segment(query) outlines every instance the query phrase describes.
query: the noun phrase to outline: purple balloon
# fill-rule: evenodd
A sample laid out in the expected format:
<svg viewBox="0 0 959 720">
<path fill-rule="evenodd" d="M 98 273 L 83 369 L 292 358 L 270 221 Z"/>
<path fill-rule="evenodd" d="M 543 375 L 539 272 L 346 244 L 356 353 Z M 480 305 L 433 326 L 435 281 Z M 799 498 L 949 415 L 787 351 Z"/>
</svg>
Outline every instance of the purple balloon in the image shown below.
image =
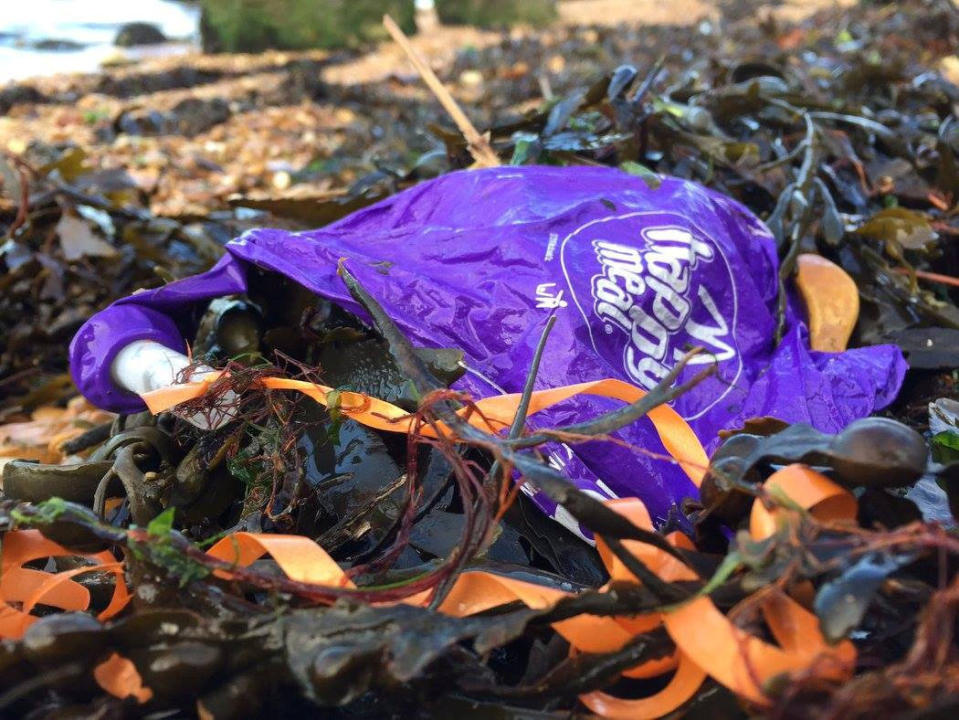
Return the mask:
<svg viewBox="0 0 959 720">
<path fill-rule="evenodd" d="M 119 300 L 87 321 L 71 343 L 71 372 L 80 391 L 96 405 L 123 413 L 143 409 L 141 398 L 113 385 L 109 364 L 120 349 L 134 339 L 153 339 L 182 352 L 186 346 L 174 320 L 213 297 L 245 291 L 249 266 L 278 272 L 365 319 L 366 315 L 335 274 L 340 258 L 415 344 L 433 348 L 456 347 L 464 351 L 468 372 L 454 387 L 479 397 L 522 390 L 543 327 L 550 314 L 558 316 L 537 379 L 537 389 L 613 377 L 651 389 L 693 345 L 706 349 L 680 376 L 686 380 L 708 363 L 717 362 L 718 373 L 672 403 L 710 451 L 718 445 L 718 430 L 740 427 L 749 417 L 770 416 L 832 432 L 891 403 L 907 369 L 901 353 L 895 346 L 874 346 L 832 354 L 811 351 L 798 302 L 790 296 L 784 340 L 774 345 L 778 263 L 773 236 L 763 223 L 737 202 L 692 182 L 664 176 L 657 186 L 615 169 L 594 167 L 505 167 L 452 173 L 418 185 L 319 230 L 297 233 L 271 229 L 251 230 L 226 245 L 227 255 L 210 271 Z M 616 433 L 621 443 L 594 441 L 551 449 L 550 460 L 582 488 L 600 497 L 639 496 L 659 523 L 681 499 L 698 495 L 695 486 L 675 463 L 661 457 L 666 452 L 647 419 Z M 536 418 L 542 424 L 577 422 L 622 405 L 604 398 L 579 398 Z M 543 510 L 575 527 L 563 509 L 536 495 Z"/>
</svg>

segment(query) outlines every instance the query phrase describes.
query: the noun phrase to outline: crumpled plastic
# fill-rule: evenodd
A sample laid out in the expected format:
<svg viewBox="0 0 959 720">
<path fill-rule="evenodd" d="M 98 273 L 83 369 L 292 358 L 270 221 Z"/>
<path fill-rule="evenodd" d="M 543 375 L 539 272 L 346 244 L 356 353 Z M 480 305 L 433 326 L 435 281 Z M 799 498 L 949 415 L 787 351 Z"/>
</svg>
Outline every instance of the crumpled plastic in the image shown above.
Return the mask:
<svg viewBox="0 0 959 720">
<path fill-rule="evenodd" d="M 806 423 L 830 434 L 892 402 L 901 384 L 907 364 L 894 346 L 874 346 L 837 353 L 811 352 L 799 302 L 789 297 L 785 337 L 775 345 L 778 260 L 773 237 L 764 224 L 739 203 L 694 183 L 664 176 L 658 184 L 606 167 L 503 167 L 452 173 L 416 186 L 316 231 L 296 233 L 267 228 L 250 231 L 227 244 L 227 255 L 208 272 L 121 299 L 87 321 L 71 343 L 71 372 L 80 390 L 95 405 L 122 413 L 143 410 L 143 399 L 114 385 L 109 368 L 119 350 L 133 340 L 152 339 L 183 353 L 187 348 L 177 320 L 213 297 L 244 292 L 249 266 L 278 272 L 361 317 L 367 316 L 336 275 L 340 258 L 417 346 L 462 348 L 468 373 L 453 387 L 480 397 L 521 391 L 546 319 L 557 316 L 536 386 L 548 388 L 614 377 L 648 390 L 694 345 L 705 349 L 680 375 L 681 382 L 715 361 L 718 372 L 672 403 L 710 452 L 718 443 L 718 430 L 740 427 L 749 418 L 765 416 Z M 651 423 L 641 421 L 615 434 L 619 442 L 594 441 L 556 448 L 549 459 L 583 489 L 602 499 L 639 496 L 660 525 L 678 502 L 698 494 L 687 474 L 669 458 Z M 613 400 L 581 397 L 549 413 L 548 422 L 569 424 L 617 407 Z M 575 525 L 562 507 L 536 496 L 543 510 L 566 524 Z"/>
</svg>

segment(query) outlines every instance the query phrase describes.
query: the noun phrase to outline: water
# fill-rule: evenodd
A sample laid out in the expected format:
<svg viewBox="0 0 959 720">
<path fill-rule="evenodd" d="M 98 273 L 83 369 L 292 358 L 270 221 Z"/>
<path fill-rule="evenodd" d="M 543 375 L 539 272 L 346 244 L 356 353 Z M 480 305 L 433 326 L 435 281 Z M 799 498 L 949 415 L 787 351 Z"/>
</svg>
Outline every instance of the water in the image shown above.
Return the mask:
<svg viewBox="0 0 959 720">
<path fill-rule="evenodd" d="M 59 73 L 96 72 L 102 61 L 118 53 L 112 43 L 119 28 L 127 22 L 142 21 L 156 24 L 173 43 L 158 46 L 125 49 L 124 53 L 134 59 L 156 55 L 186 52 L 196 44 L 200 8 L 194 5 L 168 0 L 0 0 L 0 84 L 12 80 Z M 32 47 L 36 42 L 52 40 L 78 44 L 76 49 L 43 50 Z"/>
</svg>

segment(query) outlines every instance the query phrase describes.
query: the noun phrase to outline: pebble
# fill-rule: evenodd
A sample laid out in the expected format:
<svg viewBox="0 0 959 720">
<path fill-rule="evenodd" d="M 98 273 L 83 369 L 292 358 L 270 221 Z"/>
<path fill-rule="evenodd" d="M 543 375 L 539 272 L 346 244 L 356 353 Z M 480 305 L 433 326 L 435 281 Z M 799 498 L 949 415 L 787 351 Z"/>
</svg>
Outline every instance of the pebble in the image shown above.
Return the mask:
<svg viewBox="0 0 959 720">
<path fill-rule="evenodd" d="M 272 184 L 274 188 L 281 191 L 289 188 L 292 183 L 292 179 L 290 173 L 286 171 L 280 171 L 273 174 L 272 179 Z"/>
</svg>

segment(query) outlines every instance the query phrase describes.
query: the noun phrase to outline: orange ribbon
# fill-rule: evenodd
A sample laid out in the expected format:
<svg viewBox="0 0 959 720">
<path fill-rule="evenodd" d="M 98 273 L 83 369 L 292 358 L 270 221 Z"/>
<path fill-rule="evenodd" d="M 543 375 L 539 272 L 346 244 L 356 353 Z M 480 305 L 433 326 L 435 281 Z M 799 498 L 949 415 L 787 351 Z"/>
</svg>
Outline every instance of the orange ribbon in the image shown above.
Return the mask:
<svg viewBox="0 0 959 720">
<path fill-rule="evenodd" d="M 553 628 L 578 652 L 597 653 L 618 651 L 636 635 L 663 626 L 678 648 L 674 655 L 646 662 L 623 674 L 632 677 L 653 677 L 676 671 L 666 687 L 651 697 L 634 700 L 619 699 L 598 691 L 581 696 L 581 701 L 595 713 L 616 720 L 656 718 L 675 710 L 694 695 L 707 675 L 758 706 L 769 703 L 764 691 L 768 682 L 786 672 L 812 672 L 835 681 L 850 676 L 855 665 L 856 649 L 848 640 L 831 647 L 822 635 L 816 616 L 783 592 L 770 591 L 759 602 L 763 617 L 777 644 L 768 643 L 735 626 L 705 595 L 662 611 L 627 617 L 578 616 L 554 623 Z M 323 586 L 350 587 L 345 574 L 319 546 L 303 536 L 255 535 L 240 533 L 219 541 L 209 552 L 217 558 L 244 566 L 269 553 L 293 580 L 321 577 Z M 777 523 L 784 523 L 799 510 L 807 510 L 822 521 L 855 520 L 855 498 L 823 476 L 801 465 L 791 465 L 773 474 L 765 485 L 789 498 L 797 510 L 767 510 L 758 500 L 753 507 L 753 539 L 762 540 Z M 532 608 L 546 609 L 570 594 L 558 589 L 482 571 L 462 572 L 438 610 L 460 618 L 517 600 Z M 675 557 L 646 543 L 626 540 L 622 544 L 665 582 L 697 579 L 696 573 Z M 606 504 L 642 529 L 654 530 L 650 517 L 640 499 L 609 500 Z M 600 555 L 609 572 L 611 582 L 639 582 L 599 540 Z M 692 549 L 694 544 L 679 532 L 666 537 L 676 547 Z M 429 591 L 404 600 L 410 605 L 425 606 L 431 597 Z M 766 523 L 755 520 L 765 516 L 771 518 Z"/>
<path fill-rule="evenodd" d="M 598 691 L 583 695 L 580 700 L 595 713 L 616 720 L 653 718 L 668 714 L 692 697 L 708 675 L 754 704 L 768 704 L 765 688 L 769 681 L 784 673 L 805 672 L 836 680 L 851 676 L 857 654 L 848 640 L 831 647 L 820 632 L 817 617 L 783 592 L 771 591 L 759 599 L 759 607 L 776 644 L 769 643 L 735 626 L 706 595 L 663 610 L 626 617 L 577 616 L 554 623 L 552 628 L 569 642 L 573 652 L 600 653 L 617 651 L 637 635 L 663 626 L 677 647 L 672 655 L 643 663 L 623 675 L 645 678 L 674 673 L 665 688 L 650 697 L 623 700 Z M 0 637 L 19 637 L 35 618 L 28 612 L 39 602 L 69 610 L 84 610 L 89 604 L 89 592 L 69 578 L 80 572 L 105 568 L 119 577 L 112 602 L 98 617 L 105 620 L 121 610 L 128 598 L 121 567 L 108 552 L 86 556 L 101 565 L 50 575 L 21 566 L 41 557 L 75 555 L 31 530 L 6 533 L 3 539 L 3 575 L 0 590 L 3 601 L 24 603 L 20 610 L 4 605 L 0 610 Z M 220 540 L 208 551 L 209 557 L 243 567 L 268 554 L 291 580 L 328 587 L 354 587 L 340 567 L 321 547 L 307 537 L 239 532 Z M 768 508 L 759 500 L 753 504 L 749 530 L 756 540 L 764 539 L 804 510 L 824 521 L 855 520 L 856 501 L 849 493 L 805 466 L 793 465 L 774 473 L 764 485 L 771 494 L 787 498 L 793 507 Z M 438 609 L 447 615 L 466 616 L 517 600 L 532 608 L 549 609 L 568 592 L 486 572 L 468 571 L 461 574 Z M 648 414 L 664 445 L 698 486 L 708 463 L 705 452 L 687 423 L 673 409 L 662 405 Z M 393 404 L 357 393 L 340 392 L 342 412 L 357 421 L 380 430 L 410 432 L 414 418 Z M 614 398 L 633 403 L 644 395 L 641 390 L 614 379 L 533 392 L 530 414 L 582 393 Z M 698 579 L 695 571 L 667 552 L 644 543 L 627 540 L 622 544 L 660 578 L 668 582 Z M 150 693 L 127 660 L 115 657 L 97 668 L 97 681 L 112 694 L 146 699 Z M 486 428 L 493 422 L 508 427 L 521 400 L 518 393 L 477 400 L 478 413 L 463 415 L 469 423 Z M 144 398 L 155 413 L 206 393 L 212 380 L 152 392 Z M 641 500 L 631 498 L 606 501 L 608 506 L 642 529 L 655 530 L 648 512 Z M 271 389 L 300 391 L 326 406 L 331 388 L 294 380 L 265 378 L 262 385 Z M 597 547 L 613 582 L 640 582 L 600 540 Z M 695 549 L 690 539 L 679 532 L 666 537 L 675 547 Z M 406 598 L 403 602 L 423 607 L 430 601 L 431 590 Z M 217 577 L 230 578 L 230 570 L 216 570 Z"/>
<path fill-rule="evenodd" d="M 708 458 L 693 430 L 678 413 L 667 405 L 660 405 L 647 414 L 664 446 L 698 487 L 708 465 Z M 337 391 L 340 412 L 363 425 L 382 431 L 407 433 L 414 429 L 416 420 L 409 412 L 388 402 L 356 392 Z M 631 384 L 615 379 L 605 379 L 532 392 L 527 415 L 531 415 L 579 395 L 590 395 L 616 399 L 632 404 L 647 394 Z M 492 427 L 509 428 L 521 401 L 521 393 L 511 393 L 477 400 L 474 404 L 475 412 L 466 407 L 460 411 L 461 416 L 473 426 L 486 430 Z M 155 414 L 204 395 L 220 376 L 212 375 L 201 381 L 171 386 L 147 393 L 142 396 L 150 411 Z M 334 388 L 304 381 L 268 376 L 260 380 L 263 387 L 274 390 L 293 390 L 306 395 L 325 407 L 329 406 L 329 394 L 334 392 Z M 427 426 L 419 430 L 424 436 L 435 437 L 433 429 Z M 447 428 L 440 422 L 439 427 L 448 432 Z"/>
<path fill-rule="evenodd" d="M 123 576 L 123 566 L 108 552 L 84 554 L 69 550 L 46 538 L 37 529 L 4 533 L 0 550 L 0 638 L 20 638 L 29 626 L 39 619 L 30 613 L 37 604 L 42 604 L 68 611 L 81 611 L 89 608 L 90 594 L 86 587 L 70 579 L 78 574 L 108 570 L 116 576 L 116 583 L 110 604 L 97 616 L 102 621 L 114 616 L 124 608 L 130 598 Z M 95 564 L 57 573 L 51 573 L 24 567 L 29 562 L 52 557 L 83 557 Z M 15 602 L 19 607 L 10 605 Z"/>
<path fill-rule="evenodd" d="M 763 616 L 778 645 L 770 644 L 736 627 L 705 595 L 662 611 L 626 617 L 578 616 L 554 623 L 553 628 L 578 652 L 596 653 L 617 651 L 638 634 L 663 626 L 678 647 L 674 655 L 649 661 L 623 674 L 632 677 L 653 677 L 673 672 L 673 677 L 662 691 L 643 699 L 620 699 L 601 692 L 585 693 L 580 700 L 595 713 L 616 720 L 655 718 L 673 711 L 693 696 L 708 675 L 745 699 L 761 705 L 767 701 L 763 687 L 776 676 L 791 672 L 815 672 L 826 678 L 841 679 L 851 674 L 857 654 L 848 640 L 833 646 L 827 645 L 814 615 L 784 593 L 770 592 L 759 601 Z M 0 636 L 18 638 L 36 618 L 28 613 L 40 602 L 66 610 L 81 611 L 89 606 L 89 592 L 69 578 L 79 573 L 98 570 L 114 572 L 119 578 L 112 602 L 98 617 L 103 621 L 121 611 L 130 596 L 122 580 L 122 566 L 107 553 L 83 555 L 99 564 L 54 574 L 23 568 L 23 564 L 39 558 L 77 555 L 40 535 L 36 530 L 8 532 L 3 539 L 3 577 L 0 588 L 4 602 L 23 603 L 21 610 L 5 604 L 0 612 Z M 220 540 L 209 551 L 210 558 L 245 566 L 268 554 L 291 580 L 328 587 L 354 587 L 335 561 L 313 541 L 305 537 L 241 532 Z M 803 466 L 792 465 L 772 475 L 766 485 L 789 498 L 798 509 L 767 509 L 758 501 L 754 503 L 751 521 L 753 537 L 758 540 L 803 508 L 823 520 L 854 519 L 856 507 L 854 498 L 829 480 Z M 466 616 L 517 600 L 532 608 L 548 609 L 569 592 L 478 570 L 463 572 L 439 608 L 445 615 Z M 113 658 L 97 667 L 96 680 L 109 692 L 120 697 L 131 695 L 145 701 L 151 695 L 129 662 Z M 697 574 L 673 556 L 648 544 L 626 540 L 623 545 L 664 581 L 693 580 Z M 608 505 L 643 529 L 654 529 L 645 506 L 637 499 L 609 500 Z M 597 546 L 613 582 L 639 582 L 600 540 Z M 693 548 L 690 540 L 678 532 L 666 536 L 675 547 Z M 404 600 L 408 604 L 425 606 L 431 597 L 429 591 Z M 229 578 L 229 570 L 216 570 L 217 576 Z"/>
</svg>

